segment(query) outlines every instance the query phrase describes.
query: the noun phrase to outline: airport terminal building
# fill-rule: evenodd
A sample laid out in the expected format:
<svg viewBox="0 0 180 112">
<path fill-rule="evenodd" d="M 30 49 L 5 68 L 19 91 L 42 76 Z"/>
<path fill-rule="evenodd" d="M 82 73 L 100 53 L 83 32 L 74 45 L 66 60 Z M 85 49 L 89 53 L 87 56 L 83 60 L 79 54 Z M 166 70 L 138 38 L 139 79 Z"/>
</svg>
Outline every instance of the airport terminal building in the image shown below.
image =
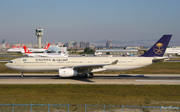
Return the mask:
<svg viewBox="0 0 180 112">
<path fill-rule="evenodd" d="M 96 50 L 96 52 L 101 52 L 103 56 L 104 55 L 109 55 L 120 56 L 124 56 L 128 54 L 137 55 L 138 55 L 138 50 L 136 49 L 99 49 L 101 50 Z"/>
</svg>

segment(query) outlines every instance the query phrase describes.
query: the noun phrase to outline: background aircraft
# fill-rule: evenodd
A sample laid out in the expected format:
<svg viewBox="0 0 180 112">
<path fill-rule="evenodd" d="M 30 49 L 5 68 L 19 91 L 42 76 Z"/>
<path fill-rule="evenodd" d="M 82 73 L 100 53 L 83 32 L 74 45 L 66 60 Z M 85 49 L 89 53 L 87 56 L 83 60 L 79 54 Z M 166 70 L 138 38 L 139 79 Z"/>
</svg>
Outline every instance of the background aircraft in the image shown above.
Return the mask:
<svg viewBox="0 0 180 112">
<path fill-rule="evenodd" d="M 50 43 L 49 43 L 42 49 L 27 48 L 31 51 L 29 52 L 35 52 L 42 53 L 48 50 L 48 49 L 50 45 Z M 24 53 L 24 51 L 23 49 L 21 53 Z"/>
<path fill-rule="evenodd" d="M 68 57 L 68 54 L 62 53 L 34 53 L 30 52 L 28 48 L 25 46 L 23 46 L 25 54 L 24 52 L 23 56 L 24 55 L 31 57 Z"/>
<path fill-rule="evenodd" d="M 175 54 L 176 55 L 180 55 L 180 47 L 178 48 L 179 47 L 175 48 L 167 48 L 165 54 L 168 55 Z"/>
<path fill-rule="evenodd" d="M 8 53 L 13 52 L 19 52 L 24 53 L 24 49 L 21 45 L 21 47 L 15 47 L 13 46 L 12 48 L 7 50 L 7 52 L 10 52 Z M 42 49 L 41 49 L 27 48 L 32 52 L 40 52 L 38 53 L 43 52 L 47 51 L 50 45 L 50 43 L 48 44 Z"/>
<path fill-rule="evenodd" d="M 21 46 L 22 47 L 17 46 L 19 47 L 15 46 L 12 46 L 11 48 L 6 51 L 9 53 L 13 52 L 17 52 L 21 53 L 23 51 L 23 47 Z"/>
</svg>

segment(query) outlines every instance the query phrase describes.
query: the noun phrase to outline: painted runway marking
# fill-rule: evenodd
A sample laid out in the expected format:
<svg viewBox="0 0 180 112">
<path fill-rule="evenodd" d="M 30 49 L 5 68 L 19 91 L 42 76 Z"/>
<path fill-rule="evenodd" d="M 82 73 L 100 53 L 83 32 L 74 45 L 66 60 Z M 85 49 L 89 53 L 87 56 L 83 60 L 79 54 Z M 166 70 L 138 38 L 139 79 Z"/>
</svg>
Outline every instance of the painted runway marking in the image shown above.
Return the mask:
<svg viewBox="0 0 180 112">
<path fill-rule="evenodd" d="M 135 80 L 138 81 L 157 81 L 170 82 L 180 82 L 180 80 Z"/>
</svg>

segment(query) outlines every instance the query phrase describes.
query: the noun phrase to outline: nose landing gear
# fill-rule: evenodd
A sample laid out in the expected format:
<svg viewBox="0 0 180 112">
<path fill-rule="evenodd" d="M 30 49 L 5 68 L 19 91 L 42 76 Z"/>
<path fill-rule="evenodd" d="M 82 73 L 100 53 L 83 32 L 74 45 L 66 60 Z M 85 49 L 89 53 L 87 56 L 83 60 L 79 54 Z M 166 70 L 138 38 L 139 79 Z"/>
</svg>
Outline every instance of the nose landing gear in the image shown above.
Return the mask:
<svg viewBox="0 0 180 112">
<path fill-rule="evenodd" d="M 21 78 L 25 77 L 24 76 L 23 71 L 21 71 Z"/>
</svg>

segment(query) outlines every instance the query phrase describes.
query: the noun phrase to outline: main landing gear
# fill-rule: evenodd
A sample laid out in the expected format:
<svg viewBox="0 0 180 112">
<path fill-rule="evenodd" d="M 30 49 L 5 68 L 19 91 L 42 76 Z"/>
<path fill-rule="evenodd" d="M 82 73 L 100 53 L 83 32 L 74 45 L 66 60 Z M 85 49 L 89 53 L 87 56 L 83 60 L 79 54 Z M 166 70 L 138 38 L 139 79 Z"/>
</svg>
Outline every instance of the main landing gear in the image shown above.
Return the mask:
<svg viewBox="0 0 180 112">
<path fill-rule="evenodd" d="M 88 78 L 93 78 L 93 73 L 85 73 L 85 77 Z"/>
<path fill-rule="evenodd" d="M 21 78 L 25 77 L 24 76 L 23 71 L 21 71 Z"/>
</svg>

